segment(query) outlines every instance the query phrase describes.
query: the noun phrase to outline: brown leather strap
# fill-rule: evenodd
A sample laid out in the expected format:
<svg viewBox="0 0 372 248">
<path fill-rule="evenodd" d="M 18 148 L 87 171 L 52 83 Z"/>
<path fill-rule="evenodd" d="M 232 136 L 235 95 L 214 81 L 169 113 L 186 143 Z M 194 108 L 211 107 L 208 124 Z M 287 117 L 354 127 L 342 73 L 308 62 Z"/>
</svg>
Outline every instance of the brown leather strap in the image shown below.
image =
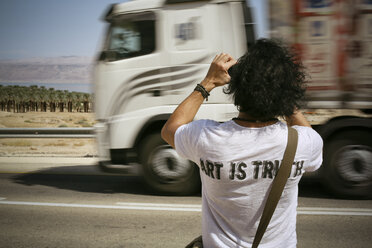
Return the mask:
<svg viewBox="0 0 372 248">
<path fill-rule="evenodd" d="M 252 248 L 257 248 L 264 234 L 274 212 L 280 198 L 285 185 L 290 174 L 297 148 L 298 138 L 298 134 L 296 130 L 288 126 L 288 139 L 286 148 L 281 165 L 278 171 L 276 176 L 273 181 L 271 189 L 265 205 L 255 237 L 253 243 Z"/>
</svg>

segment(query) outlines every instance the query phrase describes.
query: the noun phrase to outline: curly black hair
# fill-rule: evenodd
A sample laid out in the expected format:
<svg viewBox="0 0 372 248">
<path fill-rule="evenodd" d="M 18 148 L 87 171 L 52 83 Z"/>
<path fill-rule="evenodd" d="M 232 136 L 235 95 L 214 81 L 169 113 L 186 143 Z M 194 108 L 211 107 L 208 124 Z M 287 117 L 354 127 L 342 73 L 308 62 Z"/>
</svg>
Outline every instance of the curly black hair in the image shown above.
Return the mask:
<svg viewBox="0 0 372 248">
<path fill-rule="evenodd" d="M 228 70 L 231 77 L 231 81 L 224 90 L 225 93 L 232 95 L 235 104 L 240 112 L 244 112 L 253 118 L 260 120 L 264 120 L 276 117 L 283 117 L 292 115 L 295 108 L 300 108 L 303 103 L 305 91 L 306 74 L 305 69 L 300 60 L 297 59 L 296 54 L 283 44 L 280 40 L 272 39 L 258 39 L 253 46 L 249 47 L 249 51 L 239 59 L 237 63 Z"/>
</svg>

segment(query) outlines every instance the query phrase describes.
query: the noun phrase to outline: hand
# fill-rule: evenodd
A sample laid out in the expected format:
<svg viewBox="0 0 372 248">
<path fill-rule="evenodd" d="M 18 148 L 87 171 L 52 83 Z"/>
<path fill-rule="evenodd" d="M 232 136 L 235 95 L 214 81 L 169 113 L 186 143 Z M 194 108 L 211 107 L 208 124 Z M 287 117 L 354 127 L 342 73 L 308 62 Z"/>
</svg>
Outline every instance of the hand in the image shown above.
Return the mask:
<svg viewBox="0 0 372 248">
<path fill-rule="evenodd" d="M 229 55 L 229 54 L 222 53 L 220 54 L 215 56 L 215 57 L 211 64 L 207 74 L 205 78 L 201 83 L 206 89 L 209 93 L 213 88 L 220 86 L 222 86 L 230 82 L 231 77 L 228 73 L 228 69 L 232 66 L 238 62 Z"/>
</svg>

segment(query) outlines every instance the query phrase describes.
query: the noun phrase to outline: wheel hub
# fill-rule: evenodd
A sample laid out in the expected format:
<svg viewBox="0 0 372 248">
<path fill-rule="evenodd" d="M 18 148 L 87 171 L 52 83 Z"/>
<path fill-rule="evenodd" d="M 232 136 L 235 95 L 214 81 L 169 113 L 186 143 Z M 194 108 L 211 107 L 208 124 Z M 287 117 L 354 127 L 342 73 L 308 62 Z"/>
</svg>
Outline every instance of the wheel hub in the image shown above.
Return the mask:
<svg viewBox="0 0 372 248">
<path fill-rule="evenodd" d="M 337 169 L 339 174 L 344 180 L 359 184 L 364 183 L 369 183 L 372 179 L 372 151 L 370 147 L 361 145 L 350 145 L 344 147 L 338 151 L 336 155 L 337 159 Z"/>
<path fill-rule="evenodd" d="M 173 180 L 181 178 L 187 176 L 188 172 L 190 169 L 191 165 L 189 160 L 182 158 L 178 155 L 176 151 L 169 146 L 161 146 L 154 151 L 150 157 L 152 168 L 154 173 L 161 178 L 169 180 Z"/>
</svg>

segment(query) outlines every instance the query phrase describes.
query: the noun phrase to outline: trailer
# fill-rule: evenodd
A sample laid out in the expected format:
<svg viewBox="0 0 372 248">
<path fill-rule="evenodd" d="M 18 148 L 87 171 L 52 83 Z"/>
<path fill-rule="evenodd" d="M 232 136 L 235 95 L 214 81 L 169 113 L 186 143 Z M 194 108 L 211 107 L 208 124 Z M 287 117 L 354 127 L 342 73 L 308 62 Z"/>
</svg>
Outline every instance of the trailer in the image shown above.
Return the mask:
<svg viewBox="0 0 372 248">
<path fill-rule="evenodd" d="M 336 1 L 327 0 L 319 1 L 311 1 L 293 0 L 289 1 L 269 0 L 269 10 L 270 36 L 286 40 L 295 49 L 309 73 L 310 78 L 307 87 L 307 105 L 308 119 L 324 140 L 324 158 L 323 165 L 318 173 L 325 185 L 334 193 L 341 196 L 372 197 L 372 121 L 371 117 L 372 101 L 372 1 L 352 1 L 348 0 Z"/>
</svg>

